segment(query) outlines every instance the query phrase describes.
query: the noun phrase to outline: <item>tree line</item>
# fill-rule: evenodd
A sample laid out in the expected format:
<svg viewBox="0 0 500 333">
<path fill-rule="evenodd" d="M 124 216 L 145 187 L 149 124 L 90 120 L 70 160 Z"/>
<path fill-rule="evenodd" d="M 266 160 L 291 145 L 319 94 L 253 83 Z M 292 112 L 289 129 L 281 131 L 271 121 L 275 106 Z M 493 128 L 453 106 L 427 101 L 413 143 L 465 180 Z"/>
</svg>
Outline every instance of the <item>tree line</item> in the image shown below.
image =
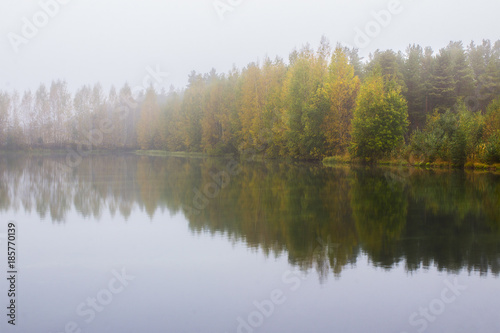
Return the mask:
<svg viewBox="0 0 500 333">
<path fill-rule="evenodd" d="M 127 84 L 118 91 L 113 87 L 106 95 L 99 84 L 81 87 L 72 96 L 64 81 L 54 81 L 48 88 L 42 83 L 35 93 L 26 90 L 23 94 L 0 92 L 0 144 L 6 148 L 61 147 L 78 144 L 97 149 L 134 149 L 201 152 L 214 155 L 247 152 L 253 152 L 269 157 L 284 157 L 298 159 L 320 159 L 327 156 L 339 155 L 368 160 L 397 156 L 410 160 L 432 161 L 440 160 L 462 165 L 468 161 L 500 162 L 500 41 L 492 42 L 488 40 L 464 46 L 462 42 L 451 42 L 436 53 L 429 47 L 410 45 L 405 51 L 377 50 L 365 61 L 358 55 L 358 51 L 338 45 L 333 49 L 324 37 L 316 51 L 308 45 L 290 53 L 287 62 L 278 57 L 250 63 L 242 69 L 234 68 L 222 75 L 213 70 L 205 74 L 192 72 L 184 89 L 158 93 L 151 87 L 139 96 L 133 96 Z"/>
</svg>

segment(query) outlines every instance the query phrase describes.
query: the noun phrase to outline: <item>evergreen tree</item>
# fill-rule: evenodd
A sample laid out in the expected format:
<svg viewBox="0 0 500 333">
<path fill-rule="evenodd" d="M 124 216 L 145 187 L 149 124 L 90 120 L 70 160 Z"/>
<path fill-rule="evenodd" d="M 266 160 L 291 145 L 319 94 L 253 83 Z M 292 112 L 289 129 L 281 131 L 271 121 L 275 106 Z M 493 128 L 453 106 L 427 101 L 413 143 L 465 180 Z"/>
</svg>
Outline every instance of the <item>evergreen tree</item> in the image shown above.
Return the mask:
<svg viewBox="0 0 500 333">
<path fill-rule="evenodd" d="M 489 40 L 483 40 L 482 44 L 476 46 L 472 41 L 468 48 L 468 54 L 470 65 L 474 73 L 474 77 L 476 82 L 476 98 L 475 100 L 477 108 L 484 112 L 490 102 L 500 94 L 500 44 L 497 40 L 493 48 Z"/>
<path fill-rule="evenodd" d="M 470 98 L 474 93 L 474 81 L 473 72 L 468 62 L 467 55 L 464 49 L 462 42 L 450 42 L 446 49 L 449 53 L 451 58 L 451 69 L 453 73 L 453 79 L 455 82 L 455 93 L 456 97 L 461 99 Z"/>
<path fill-rule="evenodd" d="M 405 82 L 403 73 L 404 61 L 404 56 L 400 53 L 396 53 L 391 50 L 384 51 L 376 50 L 372 56 L 370 60 L 366 67 L 368 74 L 379 72 L 382 76 L 386 84 L 388 83 L 392 85 L 396 84 L 403 93 L 406 92 L 407 88 Z"/>
<path fill-rule="evenodd" d="M 362 60 L 360 57 L 358 52 L 359 50 L 355 48 L 350 49 L 346 48 L 345 47 L 344 52 L 347 56 L 349 60 L 349 64 L 354 68 L 354 73 L 360 80 L 364 78 L 364 66 Z"/>
<path fill-rule="evenodd" d="M 431 113 L 432 109 L 432 100 L 431 96 L 432 86 L 432 82 L 433 74 L 435 66 L 435 59 L 433 55 L 433 50 L 429 47 L 425 47 L 422 62 L 422 72 L 423 94 L 423 101 L 425 110 L 424 115 L 427 116 Z"/>
<path fill-rule="evenodd" d="M 456 103 L 456 95 L 455 82 L 452 70 L 452 66 L 450 53 L 446 50 L 442 49 L 436 59 L 435 67 L 433 73 L 431 80 L 431 89 L 429 95 L 431 101 L 432 109 L 436 108 L 441 109 L 449 109 Z"/>
<path fill-rule="evenodd" d="M 408 104 L 408 112 L 411 132 L 416 129 L 423 127 L 425 124 L 425 96 L 424 94 L 425 88 L 423 68 L 423 62 L 424 56 L 422 47 L 414 44 L 409 46 L 406 51 L 406 60 L 403 69 L 403 73 L 407 89 L 406 93 L 404 94 Z"/>
</svg>

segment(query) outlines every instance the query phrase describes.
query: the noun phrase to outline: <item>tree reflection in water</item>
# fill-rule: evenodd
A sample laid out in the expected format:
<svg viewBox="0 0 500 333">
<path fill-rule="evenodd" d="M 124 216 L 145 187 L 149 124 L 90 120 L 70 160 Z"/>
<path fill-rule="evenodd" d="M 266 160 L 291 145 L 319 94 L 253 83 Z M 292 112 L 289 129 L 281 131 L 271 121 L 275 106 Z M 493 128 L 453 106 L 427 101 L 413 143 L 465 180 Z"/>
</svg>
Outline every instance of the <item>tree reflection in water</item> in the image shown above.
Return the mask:
<svg viewBox="0 0 500 333">
<path fill-rule="evenodd" d="M 249 247 L 262 249 L 266 255 L 288 254 L 289 262 L 304 270 L 314 268 L 325 278 L 331 270 L 338 277 L 344 267 L 355 264 L 361 254 L 366 254 L 373 265 L 388 269 L 402 261 L 410 271 L 434 265 L 437 269 L 455 272 L 463 269 L 499 275 L 500 231 L 500 176 L 489 173 L 473 173 L 458 171 L 433 171 L 414 169 L 327 167 L 318 164 L 267 162 L 240 162 L 237 176 L 232 176 L 228 184 L 218 192 L 198 214 L 190 214 L 195 191 L 214 181 L 213 175 L 225 169 L 228 160 L 211 158 L 149 157 L 123 154 L 87 157 L 78 167 L 63 172 L 59 166 L 66 157 L 38 157 L 12 156 L 0 159 L 0 211 L 13 210 L 35 211 L 43 219 L 50 219 L 55 223 L 72 223 L 67 218 L 68 212 L 74 210 L 84 217 L 99 220 L 106 209 L 113 216 L 120 214 L 127 220 L 135 209 L 145 212 L 149 217 L 166 210 L 171 214 L 184 213 L 193 233 L 207 232 L 224 234 L 231 240 L 245 242 Z"/>
</svg>

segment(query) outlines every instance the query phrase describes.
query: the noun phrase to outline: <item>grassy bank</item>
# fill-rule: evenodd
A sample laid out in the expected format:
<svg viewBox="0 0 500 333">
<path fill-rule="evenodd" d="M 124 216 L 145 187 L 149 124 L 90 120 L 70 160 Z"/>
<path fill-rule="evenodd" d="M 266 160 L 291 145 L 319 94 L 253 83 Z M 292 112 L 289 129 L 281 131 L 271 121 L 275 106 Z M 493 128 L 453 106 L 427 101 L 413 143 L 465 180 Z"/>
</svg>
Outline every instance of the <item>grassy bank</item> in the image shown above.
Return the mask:
<svg viewBox="0 0 500 333">
<path fill-rule="evenodd" d="M 401 166 L 422 168 L 431 169 L 459 169 L 450 162 L 441 161 L 429 162 L 419 162 L 421 161 L 412 162 L 402 159 L 396 159 L 380 159 L 373 163 L 373 165 L 388 166 Z M 323 164 L 327 166 L 332 165 L 344 164 L 357 165 L 367 164 L 360 160 L 352 159 L 347 155 L 343 156 L 334 156 L 323 158 Z M 476 170 L 491 171 L 495 172 L 500 171 L 500 163 L 492 164 L 488 164 L 477 162 L 467 162 L 463 168 L 467 170 Z"/>
<path fill-rule="evenodd" d="M 172 152 L 160 150 L 137 150 L 133 152 L 137 155 L 146 156 L 154 156 L 175 157 L 187 157 L 202 158 L 211 157 L 211 155 L 205 154 L 205 153 L 193 152 L 181 152 L 183 151 L 176 152 Z"/>
</svg>

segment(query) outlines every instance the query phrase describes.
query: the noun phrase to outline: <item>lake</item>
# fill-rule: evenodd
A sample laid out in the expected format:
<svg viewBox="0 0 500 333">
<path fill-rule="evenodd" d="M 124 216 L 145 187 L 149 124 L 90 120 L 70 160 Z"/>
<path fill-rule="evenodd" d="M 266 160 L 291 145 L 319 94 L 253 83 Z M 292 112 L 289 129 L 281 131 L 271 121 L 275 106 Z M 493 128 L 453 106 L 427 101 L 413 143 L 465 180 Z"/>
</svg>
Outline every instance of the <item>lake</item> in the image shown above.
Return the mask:
<svg viewBox="0 0 500 333">
<path fill-rule="evenodd" d="M 306 332 L 500 332 L 500 174 L 407 168 L 327 167 L 317 163 L 240 161 L 233 159 L 137 156 L 132 154 L 88 156 L 71 168 L 65 166 L 65 157 L 29 157 L 18 155 L 0 157 L 0 267 L 8 278 L 7 238 L 9 222 L 15 228 L 16 267 L 15 326 L 8 324 L 9 280 L 3 279 L 0 285 L 1 302 L 3 310 L 0 331 L 7 332 Z"/>
</svg>

